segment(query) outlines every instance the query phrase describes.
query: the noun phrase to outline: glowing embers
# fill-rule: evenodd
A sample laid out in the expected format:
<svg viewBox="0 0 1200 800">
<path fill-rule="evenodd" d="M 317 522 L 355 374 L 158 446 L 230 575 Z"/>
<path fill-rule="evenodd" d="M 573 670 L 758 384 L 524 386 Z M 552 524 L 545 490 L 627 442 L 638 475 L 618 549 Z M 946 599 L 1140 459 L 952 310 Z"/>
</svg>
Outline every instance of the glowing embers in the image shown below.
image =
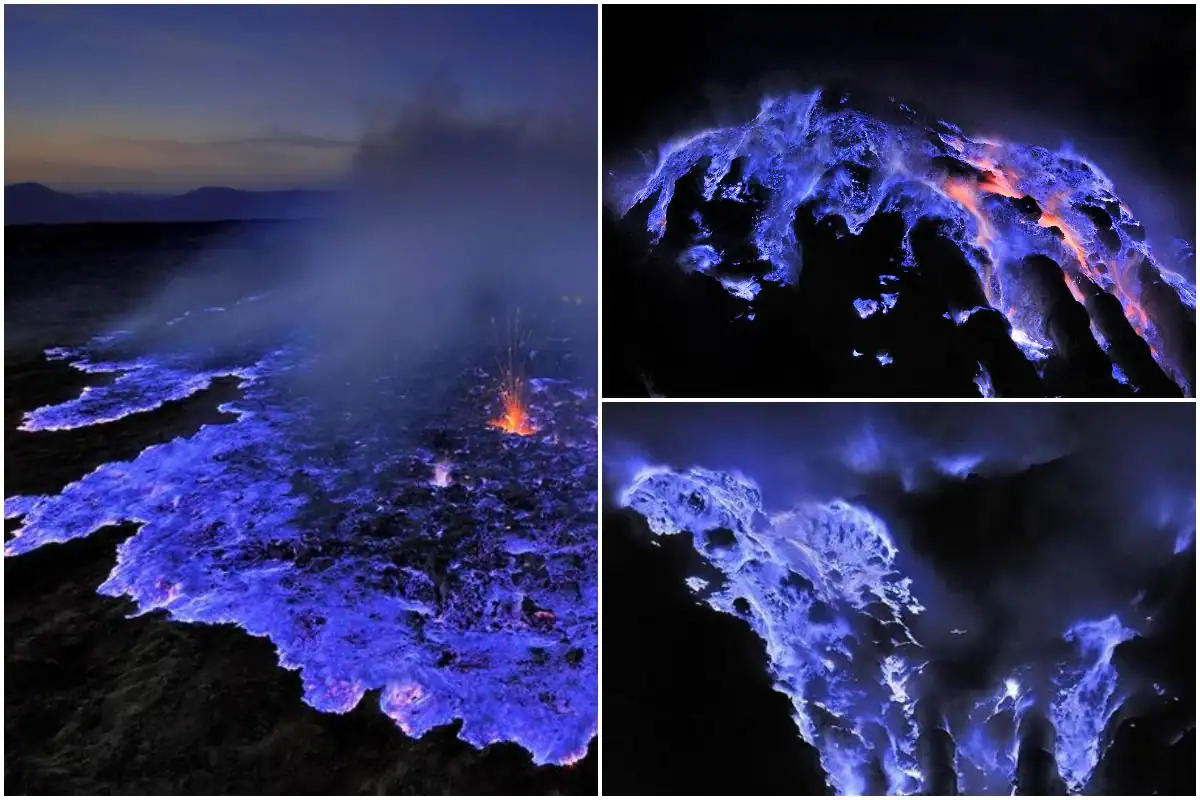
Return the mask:
<svg viewBox="0 0 1200 800">
<path fill-rule="evenodd" d="M 520 327 L 519 309 L 513 320 L 509 323 L 505 351 L 505 359 L 501 361 L 502 385 L 500 392 L 502 411 L 500 416 L 490 421 L 490 426 L 507 434 L 522 436 L 529 436 L 537 432 L 538 428 L 533 422 L 526 402 L 524 374 L 523 366 L 528 334 Z"/>
<path fill-rule="evenodd" d="M 704 169 L 700 205 L 669 218 L 689 218 L 701 233 L 678 257 L 682 267 L 717 279 L 734 296 L 752 302 L 765 283 L 794 284 L 804 264 L 795 224 L 801 208 L 819 221 L 834 215 L 844 219 L 849 235 L 860 235 L 867 221 L 880 214 L 898 214 L 903 220 L 902 252 L 904 269 L 917 267 L 911 236 L 919 220 L 938 219 L 946 236 L 958 243 L 968 264 L 975 271 L 988 304 L 1014 323 L 1014 342 L 1034 364 L 1050 354 L 1041 313 L 1028 297 L 1021 268 L 1024 258 L 1039 255 L 1054 259 L 1073 298 L 1094 313 L 1086 299 L 1096 290 L 1117 298 L 1133 331 L 1148 344 L 1157 363 L 1187 393 L 1189 364 L 1177 363 L 1183 356 L 1167 351 L 1156 314 L 1170 320 L 1176 316 L 1164 292 L 1147 307 L 1142 288 L 1159 280 L 1171 289 L 1181 305 L 1195 309 L 1195 285 L 1161 265 L 1135 219 L 1100 169 L 1074 153 L 971 138 L 947 122 L 927 123 L 911 112 L 898 124 L 885 123 L 845 105 L 824 102 L 820 92 L 765 98 L 757 116 L 742 125 L 707 130 L 666 143 L 646 174 L 614 178 L 612 199 L 622 216 L 652 200 L 645 224 L 656 246 L 662 243 L 678 182 L 697 169 Z M 732 280 L 714 268 L 724 254 L 702 240 L 720 240 L 729 253 L 735 251 L 713 210 L 718 198 L 756 205 L 746 242 L 772 269 L 760 278 Z M 862 298 L 854 302 L 857 313 L 864 318 L 886 309 L 885 301 Z"/>
<path fill-rule="evenodd" d="M 346 420 L 332 433 L 270 373 L 254 377 L 232 409 L 241 419 L 149 448 L 130 463 L 107 463 L 54 496 L 6 499 L 6 516 L 24 517 L 5 555 L 83 537 L 111 523 L 138 522 L 141 529 L 119 547 L 117 564 L 99 591 L 132 599 L 140 612 L 163 608 L 175 621 L 236 624 L 275 643 L 282 667 L 300 671 L 306 703 L 333 714 L 351 710 L 368 691 L 380 690 L 382 709 L 413 737 L 459 718 L 462 738 L 477 746 L 508 740 L 526 747 L 538 763 L 568 763 L 584 755 L 596 728 L 596 525 L 596 446 L 589 395 L 564 382 L 539 382 L 534 390 L 547 409 L 540 420 L 549 435 L 532 440 L 518 452 L 487 431 L 480 409 L 489 390 L 475 370 L 466 370 L 443 410 L 454 427 L 434 421 L 414 434 L 386 419 Z M 414 435 L 454 455 L 444 476 Z M 397 395 L 383 405 L 395 410 L 405 402 Z"/>
<path fill-rule="evenodd" d="M 529 436 L 537 432 L 538 428 L 532 421 L 524 401 L 522 383 L 519 381 L 501 390 L 502 415 L 488 423 L 494 428 L 509 434 L 521 436 Z"/>
</svg>

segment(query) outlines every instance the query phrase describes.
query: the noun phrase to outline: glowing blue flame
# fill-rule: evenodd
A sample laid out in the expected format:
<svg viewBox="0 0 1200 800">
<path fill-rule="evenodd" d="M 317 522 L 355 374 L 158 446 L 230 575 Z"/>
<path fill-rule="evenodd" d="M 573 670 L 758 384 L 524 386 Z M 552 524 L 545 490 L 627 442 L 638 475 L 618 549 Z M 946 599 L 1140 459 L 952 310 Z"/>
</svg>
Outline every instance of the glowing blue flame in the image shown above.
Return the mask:
<svg viewBox="0 0 1200 800">
<path fill-rule="evenodd" d="M 116 382 L 86 390 L 79 398 L 28 414 L 26 430 L 65 429 L 101 424 L 196 393 L 219 374 L 242 377 L 243 398 L 222 407 L 238 420 L 146 449 L 132 461 L 105 464 L 52 496 L 6 498 L 5 516 L 24 518 L 4 551 L 11 557 L 54 543 L 85 537 L 108 525 L 137 522 L 140 530 L 118 548 L 116 565 L 99 592 L 132 599 L 140 613 L 159 608 L 182 622 L 231 623 L 275 643 L 281 667 L 300 671 L 306 702 L 323 712 L 347 713 L 371 690 L 382 690 L 381 709 L 412 737 L 461 718 L 461 738 L 477 746 L 508 740 L 526 746 L 537 763 L 569 763 L 585 755 L 597 726 L 596 440 L 589 392 L 564 381 L 529 381 L 529 404 L 539 423 L 539 435 L 517 439 L 488 429 L 486 402 L 466 405 L 478 418 L 459 420 L 470 432 L 450 456 L 425 452 L 387 423 L 353 422 L 333 437 L 314 423 L 312 408 L 275 376 L 300 364 L 298 348 L 284 348 L 242 364 L 189 372 L 185 353 L 97 361 L 85 351 L 56 351 L 83 371 L 118 374 Z M 468 370 L 462 392 L 492 393 Z"/>
<path fill-rule="evenodd" d="M 747 620 L 766 643 L 777 687 L 791 698 L 799 732 L 818 748 L 833 785 L 843 794 L 867 794 L 869 766 L 882 767 L 892 788 L 913 791 L 919 786 L 913 704 L 905 685 L 918 666 L 919 650 L 905 622 L 923 609 L 892 564 L 897 550 L 882 522 L 868 512 L 843 501 L 806 505 L 771 518 L 769 532 L 755 528 L 753 520 L 761 511 L 760 491 L 749 480 L 696 468 L 683 473 L 654 469 L 641 472 L 623 495 L 623 502 L 643 515 L 654 533 L 694 532 L 700 552 L 726 575 L 726 585 L 706 590 L 705 600 L 716 609 L 736 615 L 738 599 L 748 604 Z M 877 643 L 879 658 L 856 661 L 871 622 L 886 623 L 893 632 L 893 640 Z M 704 535 L 717 530 L 732 532 L 732 542 Z M 874 737 L 875 729 L 886 733 L 883 744 Z"/>
<path fill-rule="evenodd" d="M 1068 630 L 1064 638 L 1077 646 L 1084 663 L 1069 666 L 1055 679 L 1059 689 L 1051 706 L 1051 718 L 1057 730 L 1055 756 L 1062 776 L 1070 789 L 1077 792 L 1081 790 L 1100 759 L 1100 740 L 1106 726 L 1123 699 L 1117 696 L 1117 670 L 1111 663 L 1115 646 L 1135 636 L 1135 632 L 1124 627 L 1115 615 L 1101 620 L 1080 622 Z"/>
<path fill-rule="evenodd" d="M 1178 533 L 1175 543 L 1174 553 L 1177 554 L 1184 552 L 1194 545 L 1195 535 L 1195 529 L 1194 525 L 1185 528 Z"/>
<path fill-rule="evenodd" d="M 642 515 L 654 535 L 691 532 L 696 550 L 724 576 L 720 585 L 694 578 L 687 585 L 714 609 L 743 618 L 764 641 L 775 686 L 791 700 L 799 734 L 815 748 L 837 794 L 914 794 L 925 782 L 917 760 L 916 698 L 912 679 L 925 668 L 924 649 L 914 636 L 909 623 L 925 610 L 897 565 L 898 547 L 883 522 L 867 510 L 843 500 L 807 502 L 783 513 L 765 514 L 758 485 L 743 476 L 695 467 L 684 471 L 652 466 L 638 471 L 620 495 L 620 503 Z M 1098 763 L 1104 729 L 1118 706 L 1113 648 L 1135 634 L 1113 618 L 1075 623 L 1063 637 L 1077 646 L 1077 659 L 1061 665 L 1054 678 L 1049 716 L 1057 730 L 1055 756 L 1070 789 L 1079 791 Z M 961 758 L 956 762 L 959 788 L 969 793 L 1006 794 L 1015 787 L 1021 720 L 1035 706 L 1045 707 L 1050 694 L 1037 689 L 1029 667 L 1018 667 L 1004 679 L 994 694 L 975 699 L 965 720 L 953 731 Z M 964 477 L 980 462 L 978 456 L 938 459 L 939 470 Z M 882 774 L 886 785 L 877 785 L 871 776 Z"/>
<path fill-rule="evenodd" d="M 924 123 L 910 108 L 901 124 L 886 123 L 842 103 L 830 106 L 819 92 L 764 98 L 757 116 L 744 124 L 701 131 L 666 143 L 646 175 L 615 176 L 611 200 L 623 217 L 641 203 L 653 201 L 645 224 L 656 245 L 663 237 L 677 181 L 699 166 L 704 168 L 702 195 L 706 204 L 716 196 L 739 203 L 758 196 L 753 188 L 766 189 L 765 207 L 757 213 L 749 241 L 772 270 L 760 278 L 728 278 L 715 271 L 721 256 L 709 252 L 699 270 L 713 276 L 738 298 L 753 301 L 764 283 L 794 284 L 803 266 L 793 222 L 802 205 L 819 220 L 834 214 L 843 218 L 851 235 L 859 235 L 868 220 L 880 213 L 897 213 L 904 219 L 903 268 L 916 266 L 910 236 L 919 219 L 941 219 L 947 235 L 959 244 L 976 273 L 989 305 L 1010 320 L 1013 340 L 1031 361 L 1042 360 L 1053 350 L 1045 321 L 1032 302 L 1020 262 L 1029 255 L 1044 255 L 1059 263 L 1067 286 L 1081 304 L 1088 293 L 1107 292 L 1118 299 L 1130 325 L 1147 344 L 1160 366 L 1187 394 L 1191 389 L 1182 354 L 1168 348 L 1160 331 L 1159 309 L 1144 302 L 1148 285 L 1162 283 L 1185 307 L 1195 309 L 1195 286 L 1157 260 L 1139 224 L 1099 167 L 1075 153 L 971 138 L 948 122 Z M 864 318 L 895 303 L 864 298 L 854 304 Z M 712 235 L 700 210 L 690 216 L 705 238 Z M 959 325 L 977 309 L 952 311 Z M 1033 200 L 1032 209 L 1014 204 Z"/>
<path fill-rule="evenodd" d="M 982 363 L 977 363 L 979 371 L 974 379 L 974 381 L 979 391 L 981 397 L 988 398 L 995 397 L 995 391 L 992 385 L 991 377 Z"/>
</svg>

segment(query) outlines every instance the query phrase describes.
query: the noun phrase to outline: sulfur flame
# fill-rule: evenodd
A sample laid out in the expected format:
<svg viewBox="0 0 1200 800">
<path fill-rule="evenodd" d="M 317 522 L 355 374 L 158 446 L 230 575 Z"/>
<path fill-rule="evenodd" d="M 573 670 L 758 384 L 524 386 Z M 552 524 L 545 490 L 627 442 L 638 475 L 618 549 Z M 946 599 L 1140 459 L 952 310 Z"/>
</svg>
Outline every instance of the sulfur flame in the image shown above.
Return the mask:
<svg viewBox="0 0 1200 800">
<path fill-rule="evenodd" d="M 449 462 L 443 461 L 438 461 L 434 467 L 434 475 L 430 482 L 434 487 L 444 488 L 448 487 L 452 482 L 452 466 Z"/>
</svg>

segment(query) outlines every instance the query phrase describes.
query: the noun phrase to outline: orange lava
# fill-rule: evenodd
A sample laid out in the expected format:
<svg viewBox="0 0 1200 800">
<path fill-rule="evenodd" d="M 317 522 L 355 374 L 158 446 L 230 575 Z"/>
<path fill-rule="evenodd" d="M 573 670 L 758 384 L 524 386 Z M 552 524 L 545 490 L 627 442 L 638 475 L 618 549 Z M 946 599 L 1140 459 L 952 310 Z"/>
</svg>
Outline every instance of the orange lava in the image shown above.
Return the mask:
<svg viewBox="0 0 1200 800">
<path fill-rule="evenodd" d="M 537 432 L 538 428 L 534 425 L 522 400 L 522 394 L 519 383 L 501 390 L 501 396 L 504 412 L 501 416 L 490 421 L 490 426 L 505 433 L 523 436 L 528 436 Z"/>
<path fill-rule="evenodd" d="M 977 189 L 966 181 L 958 179 L 947 179 L 943 186 L 943 190 L 947 196 L 959 203 L 973 215 L 977 222 L 978 244 L 990 252 L 990 245 L 995 237 L 995 233 L 990 223 L 979 206 L 979 197 Z M 985 273 L 983 277 L 983 289 L 990 304 L 995 305 L 997 299 L 992 290 L 992 268 L 990 262 L 984 266 Z"/>
<path fill-rule="evenodd" d="M 1019 199 L 1025 195 L 1015 188 L 1004 173 L 997 170 L 993 170 L 988 172 L 978 186 L 983 191 L 1004 196 L 1011 198 Z"/>
<path fill-rule="evenodd" d="M 1063 245 L 1075 257 L 1079 272 L 1063 267 L 1063 279 L 1074 299 L 1086 307 L 1086 296 L 1080 284 L 1084 278 L 1098 286 L 1111 285 L 1109 292 L 1118 299 L 1131 326 L 1148 346 L 1154 359 L 1170 373 L 1155 342 L 1158 337 L 1152 320 L 1140 300 L 1140 283 L 1136 274 L 1129 274 L 1140 261 L 1136 253 L 1124 263 L 1109 263 L 1107 276 L 1090 263 L 1080 232 L 1072 228 L 1059 212 L 1063 204 L 1069 201 L 1069 192 L 1060 191 L 1039 202 L 1042 212 L 1037 223 L 1044 228 L 1057 228 L 1062 234 Z M 941 185 L 942 194 L 958 203 L 977 220 L 977 243 L 991 254 L 997 234 L 980 203 L 984 193 L 1019 199 L 1026 195 L 1015 186 L 1022 177 L 997 163 L 999 148 L 993 144 L 986 145 L 982 156 L 974 159 L 962 153 L 962 143 L 951 139 L 950 146 L 958 152 L 962 160 L 980 170 L 982 174 L 976 181 L 948 177 Z M 997 303 L 992 286 L 992 263 L 983 264 L 982 282 L 985 295 L 994 308 Z M 1120 206 L 1125 215 L 1131 216 L 1131 210 L 1121 201 Z M 1015 309 L 1010 309 L 1007 315 L 1011 322 L 1015 316 Z"/>
<path fill-rule="evenodd" d="M 1086 254 L 1076 238 L 1073 230 L 1059 215 L 1044 211 L 1039 218 L 1039 225 L 1045 228 L 1057 227 L 1063 234 L 1063 242 L 1070 249 L 1085 272 L 1089 271 Z"/>
<path fill-rule="evenodd" d="M 979 244 L 986 248 L 994 237 L 994 233 L 989 223 L 979 207 L 977 192 L 966 181 L 954 179 L 946 180 L 943 188 L 946 194 L 965 208 L 976 218 L 979 235 Z"/>
<path fill-rule="evenodd" d="M 994 161 L 993 154 L 994 148 L 989 148 L 986 156 L 978 159 L 963 159 L 984 173 L 977 183 L 955 178 L 946 180 L 942 187 L 946 196 L 954 200 L 970 212 L 977 222 L 978 244 L 988 250 L 997 235 L 980 205 L 980 194 L 992 194 L 1019 199 L 1026 194 L 1014 186 L 1019 176 L 1009 174 Z M 1102 283 L 1100 276 L 1090 263 L 1078 234 L 1057 212 L 1067 194 L 1063 192 L 1051 196 L 1042 204 L 1043 210 L 1037 224 L 1044 228 L 1058 228 L 1063 234 L 1063 244 L 1074 256 L 1082 274 L 1095 283 Z M 1125 272 L 1126 264 L 1113 275 L 1115 282 L 1115 294 L 1122 303 L 1127 318 L 1142 338 L 1150 344 L 1151 323 L 1147 314 L 1128 287 Z M 1085 298 L 1075 277 L 1064 269 L 1064 280 L 1076 301 L 1084 304 Z M 985 277 L 985 291 L 991 301 L 990 271 Z"/>
</svg>

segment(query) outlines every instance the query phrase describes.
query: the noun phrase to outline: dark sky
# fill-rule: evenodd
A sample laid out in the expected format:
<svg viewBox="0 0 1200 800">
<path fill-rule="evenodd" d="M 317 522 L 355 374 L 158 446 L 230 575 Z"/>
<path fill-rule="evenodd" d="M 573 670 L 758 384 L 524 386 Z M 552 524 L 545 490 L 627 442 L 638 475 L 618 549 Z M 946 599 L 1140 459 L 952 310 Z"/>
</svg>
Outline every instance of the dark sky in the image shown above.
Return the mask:
<svg viewBox="0 0 1200 800">
<path fill-rule="evenodd" d="M 456 86 L 468 111 L 491 116 L 523 114 L 595 118 L 597 15 L 595 7 L 274 6 L 46 6 L 5 6 L 5 182 L 36 180 L 61 189 L 177 190 L 215 184 L 247 188 L 287 188 L 325 184 L 345 170 L 368 119 L 394 110 L 435 78 Z"/>
<path fill-rule="evenodd" d="M 1065 140 L 1102 167 L 1144 222 L 1156 217 L 1190 239 L 1195 217 L 1195 6 L 821 6 L 670 8 L 610 6 L 604 10 L 604 140 L 606 153 L 656 144 L 655 138 L 710 116 L 732 98 L 757 99 L 763 77 L 785 72 L 797 89 L 809 89 L 837 76 L 924 107 L 973 133 L 1057 148 Z"/>
</svg>

